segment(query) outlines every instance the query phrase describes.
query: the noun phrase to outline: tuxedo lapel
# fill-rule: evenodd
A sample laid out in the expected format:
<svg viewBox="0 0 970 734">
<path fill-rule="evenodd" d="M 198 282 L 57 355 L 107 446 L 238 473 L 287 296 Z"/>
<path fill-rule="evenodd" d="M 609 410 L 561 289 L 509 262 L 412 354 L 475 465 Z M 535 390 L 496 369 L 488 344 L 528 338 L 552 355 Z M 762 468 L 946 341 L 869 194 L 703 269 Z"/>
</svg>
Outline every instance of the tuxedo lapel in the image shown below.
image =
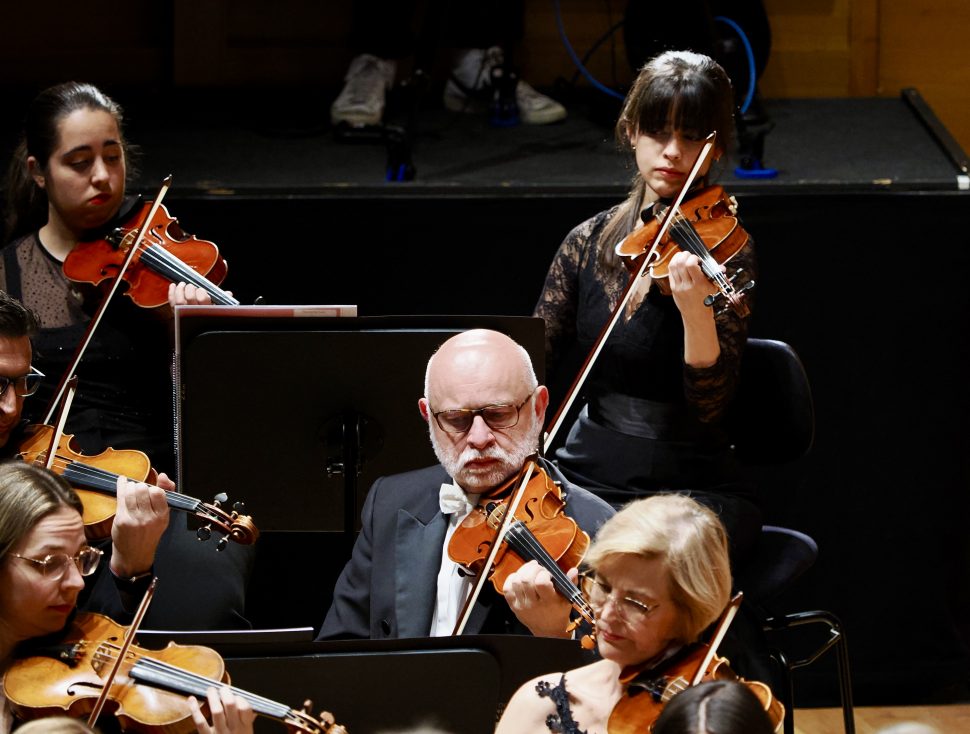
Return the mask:
<svg viewBox="0 0 970 734">
<path fill-rule="evenodd" d="M 433 494 L 434 510 L 417 516 L 403 509 L 398 509 L 396 530 L 395 609 L 399 637 L 428 637 L 436 597 L 437 577 L 440 568 L 442 548 L 447 527 L 447 518 L 437 511 L 437 494 Z"/>
</svg>

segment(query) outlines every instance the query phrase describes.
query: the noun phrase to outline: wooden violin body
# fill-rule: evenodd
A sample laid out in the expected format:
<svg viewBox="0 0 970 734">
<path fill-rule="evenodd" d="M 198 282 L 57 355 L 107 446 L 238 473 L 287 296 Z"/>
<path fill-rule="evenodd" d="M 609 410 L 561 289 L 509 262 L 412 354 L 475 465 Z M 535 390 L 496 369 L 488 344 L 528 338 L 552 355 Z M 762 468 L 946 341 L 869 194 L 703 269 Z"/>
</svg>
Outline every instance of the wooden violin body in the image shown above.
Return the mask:
<svg viewBox="0 0 970 734">
<path fill-rule="evenodd" d="M 82 455 L 72 445 L 73 435 L 61 435 L 50 469 L 64 477 L 79 495 L 83 508 L 82 517 L 88 539 L 101 539 L 109 536 L 117 507 L 116 488 L 119 475 L 135 481 L 153 483 L 158 479 L 147 455 L 139 451 L 108 449 L 94 456 Z M 225 537 L 239 544 L 253 544 L 260 534 L 252 519 L 235 510 L 227 513 L 216 504 L 208 504 L 178 492 L 166 491 L 166 499 L 170 507 L 192 513 L 205 524 L 200 531 L 199 539 L 205 539 L 214 527 L 225 535 L 219 542 L 219 549 L 225 547 Z M 54 428 L 44 425 L 28 426 L 24 439 L 18 447 L 17 457 L 29 463 L 46 465 Z"/>
<path fill-rule="evenodd" d="M 731 669 L 727 659 L 715 655 L 701 673 L 700 668 L 710 651 L 708 645 L 696 645 L 683 655 L 679 655 L 653 669 L 645 670 L 634 668 L 623 672 L 620 679 L 627 690 L 614 707 L 609 719 L 607 729 L 608 734 L 641 734 L 649 732 L 666 704 L 673 696 L 693 685 L 708 681 L 719 680 L 740 681 L 755 693 L 777 731 L 785 715 L 784 705 L 774 696 L 769 686 L 757 681 L 748 681 L 741 678 Z"/>
<path fill-rule="evenodd" d="M 81 717 L 90 713 L 103 687 L 102 679 L 111 668 L 123 639 L 124 628 L 103 615 L 82 613 L 72 624 L 62 642 L 51 652 L 18 660 L 9 667 L 3 679 L 4 692 L 15 714 L 23 720 L 58 715 Z M 134 646 L 129 649 L 129 658 L 112 684 L 115 689 L 111 696 L 114 711 L 123 729 L 151 733 L 180 734 L 195 731 L 185 696 L 149 687 L 137 686 L 129 676 L 132 667 L 140 661 L 157 660 L 201 676 L 216 683 L 229 681 L 222 658 L 208 647 L 170 645 L 163 650 L 151 651 Z"/>
<path fill-rule="evenodd" d="M 72 447 L 73 435 L 62 434 L 56 451 L 57 457 L 66 461 L 55 461 L 50 468 L 56 473 L 64 475 L 67 462 L 83 461 L 92 466 L 141 482 L 155 482 L 157 477 L 146 454 L 138 451 L 109 449 L 95 456 L 83 456 Z M 88 539 L 99 539 L 110 536 L 112 523 L 117 510 L 117 501 L 114 496 L 79 486 L 74 487 L 82 502 L 83 508 L 82 517 Z M 46 460 L 54 428 L 44 425 L 33 425 L 28 427 L 25 438 L 18 448 L 18 458 L 26 462 L 43 465 Z"/>
<path fill-rule="evenodd" d="M 138 306 L 154 309 L 167 303 L 169 283 L 186 282 L 207 290 L 214 303 L 225 305 L 237 305 L 238 301 L 218 287 L 227 274 L 227 264 L 214 243 L 184 233 L 163 204 L 153 207 L 152 202 L 144 202 L 126 223 L 114 229 L 103 239 L 78 242 L 63 264 L 64 273 L 70 280 L 98 285 L 116 278 L 143 228 L 144 234 L 122 277 L 128 284 L 127 294 Z"/>
<path fill-rule="evenodd" d="M 455 633 L 460 633 L 470 607 L 486 579 L 502 594 L 509 576 L 527 562 L 535 561 L 549 573 L 555 589 L 595 631 L 595 622 L 593 612 L 581 591 L 568 577 L 567 571 L 578 567 L 590 545 L 590 537 L 564 512 L 565 499 L 560 488 L 531 458 L 525 464 L 521 473 L 506 484 L 492 492 L 462 521 L 449 542 L 448 552 L 451 559 L 479 576 L 479 582 L 467 602 Z M 586 634 L 580 640 L 586 650 L 594 647 L 593 636 Z M 578 618 L 565 626 L 565 632 L 572 633 L 580 623 Z M 514 503 L 515 509 L 511 518 L 507 518 L 509 509 Z"/>
<path fill-rule="evenodd" d="M 666 212 L 656 215 L 642 227 L 633 232 L 616 245 L 615 250 L 629 270 L 634 273 L 641 271 L 645 265 L 653 279 L 657 280 L 662 293 L 669 295 L 669 263 L 675 253 L 681 251 L 697 255 L 701 261 L 702 270 L 738 313 L 746 316 L 748 311 L 739 291 L 720 273 L 720 266 L 729 261 L 748 241 L 749 235 L 741 226 L 736 216 L 737 204 L 720 186 L 709 186 L 701 189 L 682 203 L 679 212 L 672 212 L 673 221 L 658 242 L 655 242 L 660 232 Z M 745 289 L 754 286 L 750 280 Z"/>
<path fill-rule="evenodd" d="M 104 681 L 115 662 L 127 629 L 102 615 L 81 613 L 69 627 L 63 640 L 55 645 L 31 650 L 28 656 L 11 663 L 4 676 L 3 689 L 12 710 L 19 718 L 30 719 L 56 715 L 83 716 L 91 712 L 104 687 Z M 120 668 L 110 685 L 109 703 L 123 730 L 155 734 L 185 734 L 196 730 L 186 698 L 191 695 L 204 702 L 207 688 L 227 685 L 229 681 L 224 662 L 217 652 L 205 647 L 170 644 L 161 650 L 150 650 L 130 645 Z M 256 713 L 280 720 L 292 730 L 315 734 L 347 734 L 328 712 L 322 712 L 318 718 L 233 687 L 232 692 L 248 701 Z"/>
<path fill-rule="evenodd" d="M 533 473 L 526 486 L 513 517 L 528 529 L 558 568 L 564 572 L 579 565 L 590 543 L 589 537 L 571 518 L 564 514 L 565 503 L 560 488 L 533 462 L 527 462 L 526 468 L 532 467 Z M 501 500 L 485 500 L 464 519 L 449 541 L 448 553 L 452 560 L 472 570 L 476 575 L 481 572 L 494 543 L 497 529 L 507 511 L 509 495 Z M 521 555 L 513 541 L 511 552 L 507 543 L 496 553 L 490 579 L 501 594 L 508 576 L 530 560 L 537 560 L 531 555 Z"/>
</svg>

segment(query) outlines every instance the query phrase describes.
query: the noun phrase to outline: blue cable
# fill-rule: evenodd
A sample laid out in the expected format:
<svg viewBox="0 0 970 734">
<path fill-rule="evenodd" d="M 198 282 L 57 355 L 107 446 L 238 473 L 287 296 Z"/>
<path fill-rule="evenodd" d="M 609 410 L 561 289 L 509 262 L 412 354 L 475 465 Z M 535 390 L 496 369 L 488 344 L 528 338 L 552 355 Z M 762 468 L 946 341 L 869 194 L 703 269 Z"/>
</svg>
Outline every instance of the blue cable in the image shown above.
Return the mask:
<svg viewBox="0 0 970 734">
<path fill-rule="evenodd" d="M 756 73 L 754 55 L 750 42 L 740 26 L 734 21 L 723 16 L 716 16 L 715 20 L 722 22 L 730 26 L 739 36 L 745 49 L 748 62 L 749 78 L 748 90 L 740 109 L 741 115 L 747 111 L 753 99 L 756 86 Z M 773 178 L 778 175 L 777 169 L 763 166 L 762 160 L 755 160 L 750 168 L 735 167 L 735 175 L 741 178 L 751 178 L 764 179 Z"/>
<path fill-rule="evenodd" d="M 741 114 L 745 113 L 748 109 L 753 99 L 756 85 L 756 75 L 754 53 L 748 38 L 742 29 L 735 21 L 723 16 L 716 16 L 715 20 L 725 23 L 733 29 L 739 36 L 745 49 L 748 61 L 749 79 L 748 90 L 741 106 Z"/>
<path fill-rule="evenodd" d="M 553 0 L 557 25 L 562 42 L 568 54 L 577 68 L 594 87 L 607 94 L 620 100 L 624 100 L 624 96 L 599 82 L 585 67 L 570 43 L 566 34 L 562 18 L 559 0 Z"/>
</svg>

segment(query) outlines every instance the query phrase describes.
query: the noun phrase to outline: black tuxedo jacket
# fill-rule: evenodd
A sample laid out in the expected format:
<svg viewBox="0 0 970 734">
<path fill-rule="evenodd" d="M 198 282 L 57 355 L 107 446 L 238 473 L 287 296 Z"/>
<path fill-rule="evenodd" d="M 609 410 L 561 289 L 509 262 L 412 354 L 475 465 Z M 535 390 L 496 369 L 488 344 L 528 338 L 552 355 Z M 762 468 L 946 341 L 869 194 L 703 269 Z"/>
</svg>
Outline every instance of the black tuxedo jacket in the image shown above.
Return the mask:
<svg viewBox="0 0 970 734">
<path fill-rule="evenodd" d="M 425 637 L 429 635 L 433 612 L 447 519 L 440 511 L 438 497 L 441 484 L 452 481 L 442 466 L 437 466 L 380 478 L 371 487 L 362 511 L 362 527 L 349 561 L 337 581 L 332 604 L 317 639 Z M 518 622 L 502 596 L 488 583 L 480 595 L 465 628 L 467 634 L 528 633 L 527 627 Z M 587 491 L 563 481 L 562 486 L 566 494 L 566 514 L 593 538 L 602 523 L 616 512 L 610 505 Z M 557 482 L 562 476 L 547 464 L 543 466 Z"/>
</svg>

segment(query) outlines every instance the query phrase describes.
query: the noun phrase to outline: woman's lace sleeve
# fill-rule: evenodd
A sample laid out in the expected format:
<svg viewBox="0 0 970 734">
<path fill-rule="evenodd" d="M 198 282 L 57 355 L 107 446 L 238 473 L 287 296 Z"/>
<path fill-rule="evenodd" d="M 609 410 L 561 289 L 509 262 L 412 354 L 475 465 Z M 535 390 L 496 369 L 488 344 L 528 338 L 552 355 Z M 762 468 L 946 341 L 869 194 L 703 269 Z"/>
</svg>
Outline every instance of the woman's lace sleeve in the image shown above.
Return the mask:
<svg viewBox="0 0 970 734">
<path fill-rule="evenodd" d="M 720 354 L 716 363 L 710 367 L 698 369 L 685 364 L 685 394 L 687 401 L 701 422 L 712 423 L 719 421 L 726 411 L 737 388 L 741 357 L 747 338 L 749 316 L 742 318 L 733 309 L 727 308 L 715 316 L 720 348 Z M 753 240 L 749 241 L 727 264 L 727 274 L 729 278 L 744 270 L 734 283 L 739 289 L 747 280 L 756 280 L 756 261 Z M 744 296 L 749 307 L 753 312 L 755 288 L 746 292 Z M 721 301 L 714 308 L 725 309 Z"/>
<path fill-rule="evenodd" d="M 599 217 L 595 217 L 575 227 L 566 237 L 558 249 L 549 269 L 533 315 L 543 318 L 545 322 L 546 369 L 552 373 L 563 357 L 565 348 L 575 339 L 578 302 L 579 274 L 582 262 L 590 247 L 590 238 Z"/>
</svg>

